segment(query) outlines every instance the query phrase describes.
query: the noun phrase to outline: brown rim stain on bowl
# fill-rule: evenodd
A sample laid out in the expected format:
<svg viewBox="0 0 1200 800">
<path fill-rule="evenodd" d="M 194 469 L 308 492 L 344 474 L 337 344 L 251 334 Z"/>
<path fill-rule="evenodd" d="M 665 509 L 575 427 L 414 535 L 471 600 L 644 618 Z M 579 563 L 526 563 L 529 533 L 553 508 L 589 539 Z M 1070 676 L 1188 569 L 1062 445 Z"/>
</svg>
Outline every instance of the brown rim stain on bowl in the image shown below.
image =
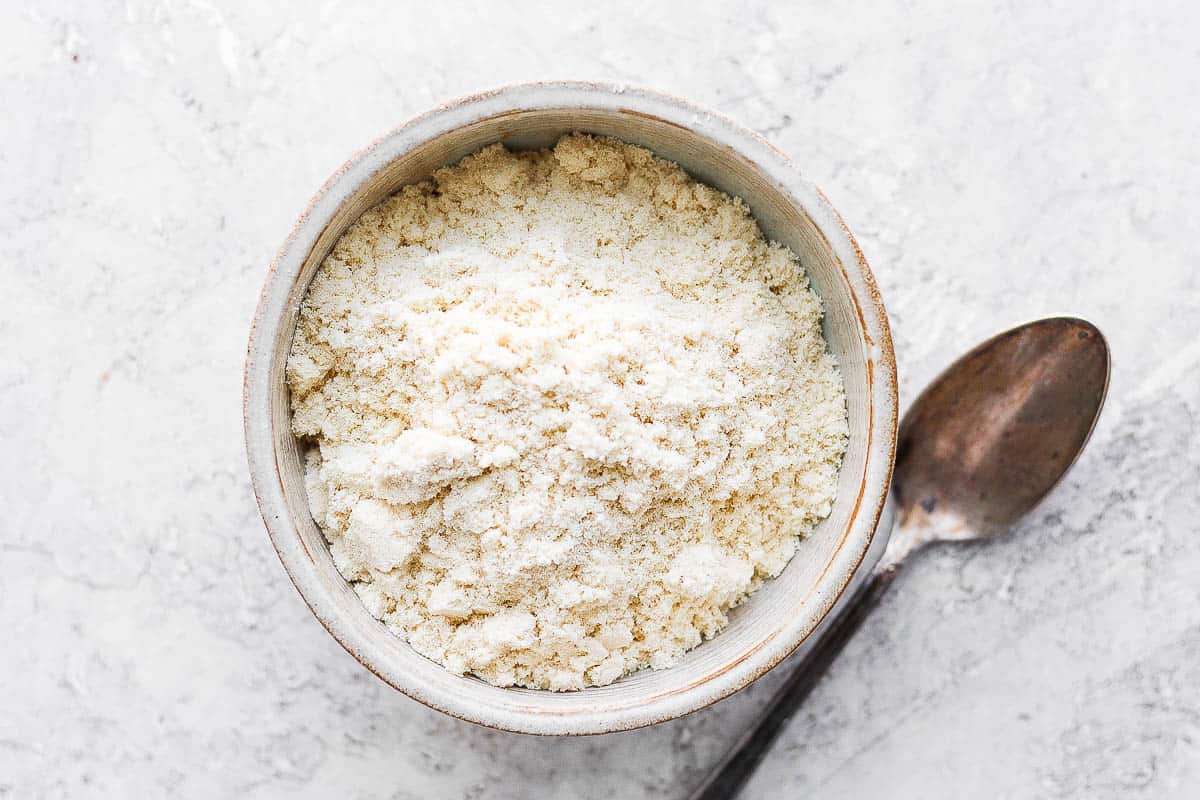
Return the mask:
<svg viewBox="0 0 1200 800">
<path fill-rule="evenodd" d="M 430 707 L 465 720 L 500 729 L 543 734 L 590 734 L 642 727 L 696 710 L 734 693 L 788 656 L 826 618 L 881 538 L 875 533 L 882 523 L 895 452 L 897 389 L 892 342 L 881 297 L 859 246 L 823 193 L 799 177 L 792 162 L 764 139 L 721 116 L 671 97 L 641 90 L 587 83 L 540 83 L 483 92 L 421 114 L 362 149 L 326 181 L 293 228 L 270 267 L 251 330 L 244 384 L 246 438 L 254 491 L 281 562 L 315 616 L 344 649 L 381 680 Z M 821 293 L 831 331 L 847 320 L 829 320 L 830 304 L 851 310 L 854 335 L 829 344 L 842 346 L 845 372 L 861 351 L 860 366 L 850 375 L 867 407 L 850 410 L 863 427 L 851 440 L 860 442 L 861 470 L 851 507 L 837 500 L 838 536 L 828 539 L 820 573 L 804 579 L 807 588 L 770 622 L 761 595 L 789 575 L 794 584 L 807 565 L 792 565 L 754 595 L 728 629 L 697 648 L 676 667 L 623 680 L 609 686 L 560 695 L 532 690 L 503 689 L 452 674 L 416 655 L 369 615 L 330 564 L 324 540 L 317 535 L 324 557 L 309 548 L 315 526 L 285 476 L 294 468 L 275 446 L 289 437 L 275 438 L 277 418 L 270 401 L 283 333 L 288 344 L 303 285 L 324 255 L 317 250 L 347 224 L 341 211 L 376 202 L 400 187 L 501 137 L 523 138 L 519 146 L 543 146 L 548 135 L 581 130 L 633 141 L 721 184 L 716 187 L 745 198 L 760 222 L 786 226 L 771 237 L 813 243 L 797 249 L 815 281 L 807 251 L 827 282 Z M 868 493 L 874 500 L 874 515 L 861 513 Z M 699 668 L 718 653 L 724 653 L 713 668 Z M 837 285 L 829 283 L 829 267 L 836 269 Z M 397 183 L 396 172 L 408 169 L 408 178 Z M 268 493 L 265 471 L 274 472 Z"/>
</svg>

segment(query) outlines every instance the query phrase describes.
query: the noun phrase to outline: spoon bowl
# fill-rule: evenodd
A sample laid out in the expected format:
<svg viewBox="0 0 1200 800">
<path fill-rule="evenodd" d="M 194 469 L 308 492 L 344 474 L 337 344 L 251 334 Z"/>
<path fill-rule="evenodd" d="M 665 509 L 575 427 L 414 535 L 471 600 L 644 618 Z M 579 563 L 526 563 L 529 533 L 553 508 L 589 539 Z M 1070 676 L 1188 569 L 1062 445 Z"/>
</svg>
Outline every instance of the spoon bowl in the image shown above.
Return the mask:
<svg viewBox="0 0 1200 800">
<path fill-rule="evenodd" d="M 1022 325 L 985 341 L 951 365 L 918 397 L 900 425 L 894 485 L 901 529 L 916 524 L 936 532 L 937 538 L 973 538 L 1006 528 L 1034 507 L 1057 484 L 1081 452 L 1099 416 L 1109 382 L 1109 351 L 1102 333 L 1091 323 L 1074 317 L 1053 317 Z"/>
</svg>

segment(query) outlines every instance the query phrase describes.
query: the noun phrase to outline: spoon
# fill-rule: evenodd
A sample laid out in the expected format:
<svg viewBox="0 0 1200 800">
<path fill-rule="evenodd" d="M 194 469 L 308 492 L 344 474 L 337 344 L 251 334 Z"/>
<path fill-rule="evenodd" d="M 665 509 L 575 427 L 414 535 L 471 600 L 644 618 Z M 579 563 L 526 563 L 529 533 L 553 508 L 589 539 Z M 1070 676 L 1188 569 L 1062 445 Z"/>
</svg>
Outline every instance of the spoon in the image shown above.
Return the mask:
<svg viewBox="0 0 1200 800">
<path fill-rule="evenodd" d="M 1096 423 L 1107 392 L 1110 364 L 1107 342 L 1096 326 L 1079 318 L 1055 317 L 1029 323 L 992 337 L 953 363 L 917 398 L 903 418 L 899 429 L 893 487 L 898 513 L 897 527 L 877 565 L 825 634 L 797 662 L 756 723 L 740 739 L 691 796 L 692 800 L 727 800 L 736 796 L 759 764 L 782 729 L 895 579 L 900 567 L 911 554 L 929 544 L 948 541 L 982 541 L 1007 528 L 1036 505 L 1054 487 L 1080 454 Z"/>
</svg>

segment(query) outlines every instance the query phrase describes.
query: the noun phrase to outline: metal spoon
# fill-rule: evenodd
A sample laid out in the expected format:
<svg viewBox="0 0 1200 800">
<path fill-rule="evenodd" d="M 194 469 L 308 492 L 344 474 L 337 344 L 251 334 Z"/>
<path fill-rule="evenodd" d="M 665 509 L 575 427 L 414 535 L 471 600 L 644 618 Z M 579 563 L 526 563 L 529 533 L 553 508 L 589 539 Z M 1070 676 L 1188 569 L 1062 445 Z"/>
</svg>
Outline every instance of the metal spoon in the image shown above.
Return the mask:
<svg viewBox="0 0 1200 800">
<path fill-rule="evenodd" d="M 993 337 L 954 362 L 918 397 L 900 423 L 893 487 L 898 509 L 898 525 L 873 572 L 819 641 L 800 658 L 755 725 L 746 732 L 691 796 L 692 800 L 728 800 L 738 794 L 785 725 L 895 579 L 904 559 L 927 544 L 942 541 L 981 541 L 1011 525 L 1031 509 L 1056 485 L 1083 449 L 1097 421 L 1107 390 L 1111 360 L 1105 338 L 1094 325 L 1079 318 L 1055 317 L 1028 323 Z"/>
</svg>

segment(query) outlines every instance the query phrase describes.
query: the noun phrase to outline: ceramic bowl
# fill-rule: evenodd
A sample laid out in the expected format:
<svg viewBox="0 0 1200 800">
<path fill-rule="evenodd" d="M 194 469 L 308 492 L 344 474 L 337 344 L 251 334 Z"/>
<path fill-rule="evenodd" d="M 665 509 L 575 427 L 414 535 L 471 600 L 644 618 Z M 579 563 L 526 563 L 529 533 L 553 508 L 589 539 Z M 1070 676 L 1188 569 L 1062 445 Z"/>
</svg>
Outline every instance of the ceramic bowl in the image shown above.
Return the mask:
<svg viewBox="0 0 1200 800">
<path fill-rule="evenodd" d="M 345 649 L 388 684 L 436 709 L 486 726 L 537 734 L 584 734 L 616 731 L 660 722 L 698 709 L 737 691 L 774 666 L 809 637 L 846 590 L 874 540 L 887 537 L 880 522 L 889 488 L 896 434 L 897 390 L 894 358 L 886 314 L 869 268 L 848 229 L 822 193 L 781 153 L 752 131 L 682 100 L 644 90 L 586 83 L 540 83 L 510 87 L 450 103 L 409 121 L 355 155 L 331 177 L 305 210 L 270 268 L 251 331 L 245 374 L 244 419 L 250 472 L 262 514 L 283 565 L 315 615 Z M 432 172 L 498 140 L 516 149 L 548 146 L 572 130 L 610 136 L 642 146 L 683 166 L 694 178 L 745 200 L 767 236 L 797 253 L 825 307 L 824 333 L 840 364 L 847 391 L 850 438 L 831 515 L 809 536 L 785 570 L 733 611 L 728 628 L 682 657 L 671 669 L 640 671 L 607 686 L 563 693 L 493 686 L 474 678 L 455 675 L 417 653 L 372 617 L 336 569 L 307 505 L 298 445 L 290 430 L 289 396 L 284 373 L 300 303 L 310 279 L 339 236 L 365 211 L 405 185 L 427 178 Z"/>
</svg>

